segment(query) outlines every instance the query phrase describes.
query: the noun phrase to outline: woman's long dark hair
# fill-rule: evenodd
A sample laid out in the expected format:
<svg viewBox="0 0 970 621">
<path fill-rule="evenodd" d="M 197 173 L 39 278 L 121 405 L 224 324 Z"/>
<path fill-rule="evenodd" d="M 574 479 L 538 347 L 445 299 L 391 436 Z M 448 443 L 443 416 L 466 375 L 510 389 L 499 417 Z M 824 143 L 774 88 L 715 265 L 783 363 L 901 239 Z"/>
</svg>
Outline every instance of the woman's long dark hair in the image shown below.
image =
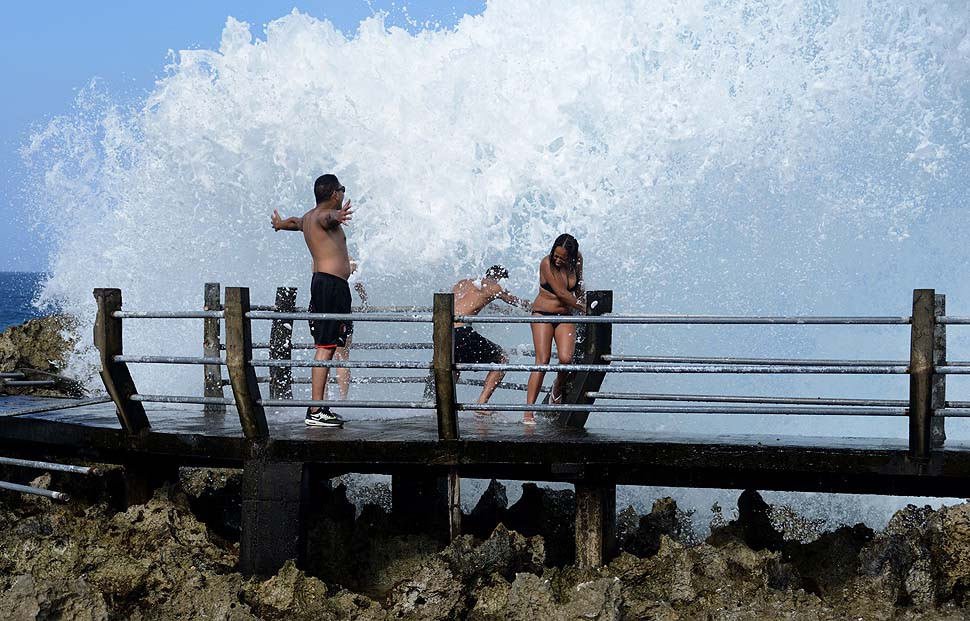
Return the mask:
<svg viewBox="0 0 970 621">
<path fill-rule="evenodd" d="M 557 247 L 563 247 L 567 254 L 567 267 L 570 271 L 574 271 L 577 267 L 579 251 L 578 242 L 571 234 L 563 233 L 557 237 L 550 251 L 549 256 L 551 265 L 554 265 L 554 252 Z"/>
</svg>

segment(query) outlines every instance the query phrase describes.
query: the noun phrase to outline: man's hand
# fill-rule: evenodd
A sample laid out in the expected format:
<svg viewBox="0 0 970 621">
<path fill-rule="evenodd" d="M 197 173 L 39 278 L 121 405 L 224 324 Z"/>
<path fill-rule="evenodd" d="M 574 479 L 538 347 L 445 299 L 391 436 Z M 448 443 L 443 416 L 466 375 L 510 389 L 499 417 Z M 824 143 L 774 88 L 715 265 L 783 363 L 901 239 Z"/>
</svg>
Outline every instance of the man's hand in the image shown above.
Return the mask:
<svg viewBox="0 0 970 621">
<path fill-rule="evenodd" d="M 334 217 L 336 221 L 340 224 L 344 224 L 352 219 L 353 210 L 351 207 L 351 201 L 348 199 L 339 210 L 337 210 Z"/>
<path fill-rule="evenodd" d="M 271 218 L 271 225 L 275 231 L 283 230 L 294 231 L 300 231 L 303 227 L 303 221 L 302 217 L 296 217 L 282 218 L 279 214 L 275 208 Z"/>
</svg>

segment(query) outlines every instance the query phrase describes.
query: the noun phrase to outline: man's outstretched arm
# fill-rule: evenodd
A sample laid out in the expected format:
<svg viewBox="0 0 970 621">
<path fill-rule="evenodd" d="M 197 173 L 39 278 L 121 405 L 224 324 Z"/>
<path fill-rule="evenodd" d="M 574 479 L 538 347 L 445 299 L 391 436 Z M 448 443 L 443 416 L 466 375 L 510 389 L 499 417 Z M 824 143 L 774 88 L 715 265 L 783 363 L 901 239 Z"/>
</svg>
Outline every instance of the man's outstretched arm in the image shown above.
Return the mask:
<svg viewBox="0 0 970 621">
<path fill-rule="evenodd" d="M 282 230 L 295 231 L 303 231 L 303 217 L 295 217 L 283 218 L 279 215 L 278 210 L 274 210 L 271 219 L 272 228 L 276 231 Z"/>
<path fill-rule="evenodd" d="M 496 297 L 511 305 L 520 307 L 530 313 L 532 306 L 531 302 L 513 295 L 504 289 L 500 289 Z"/>
</svg>

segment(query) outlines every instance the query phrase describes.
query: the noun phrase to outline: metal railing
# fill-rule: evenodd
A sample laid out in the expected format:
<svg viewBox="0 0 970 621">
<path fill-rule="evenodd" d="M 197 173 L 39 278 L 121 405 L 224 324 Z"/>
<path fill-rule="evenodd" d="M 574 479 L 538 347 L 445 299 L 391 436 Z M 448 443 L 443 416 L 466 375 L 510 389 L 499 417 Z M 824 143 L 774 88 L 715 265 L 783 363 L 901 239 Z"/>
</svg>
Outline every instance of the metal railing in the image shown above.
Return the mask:
<svg viewBox="0 0 970 621">
<path fill-rule="evenodd" d="M 562 426 L 582 426 L 590 412 L 909 417 L 912 456 L 926 459 L 932 446 L 942 446 L 944 417 L 970 417 L 970 402 L 945 401 L 945 375 L 970 374 L 970 362 L 945 361 L 945 325 L 970 325 L 970 318 L 945 316 L 945 298 L 931 290 L 914 290 L 913 313 L 910 317 L 658 315 L 612 314 L 612 292 L 589 292 L 588 315 L 568 316 L 455 315 L 453 295 L 437 293 L 430 313 L 416 307 L 370 307 L 369 311 L 346 314 L 295 312 L 296 289 L 278 289 L 276 305 L 261 308 L 249 304 L 248 289 L 229 288 L 224 303 L 219 298 L 219 285 L 208 284 L 204 311 L 122 311 L 117 289 L 99 295 L 99 344 L 110 394 L 117 395 L 119 416 L 125 429 L 136 430 L 143 414 L 134 405 L 151 402 L 203 404 L 209 413 L 235 404 L 246 436 L 259 437 L 268 434 L 263 407 L 334 405 L 367 408 L 436 409 L 441 439 L 458 438 L 457 411 L 535 411 L 551 413 Z M 611 353 L 613 325 L 818 325 L 911 326 L 910 360 L 799 359 L 714 356 L 659 356 Z M 909 400 L 816 398 L 725 395 L 671 395 L 652 393 L 602 391 L 601 384 L 608 374 L 804 374 L 909 375 Z M 573 361 L 567 364 L 467 363 L 454 361 L 454 322 L 488 324 L 574 323 L 584 328 L 586 336 Z M 293 360 L 292 351 L 312 348 L 310 344 L 292 342 L 293 321 L 334 320 L 362 322 L 432 323 L 433 342 L 360 343 L 360 350 L 432 350 L 433 361 L 323 360 Z M 292 398 L 292 385 L 309 381 L 289 374 L 293 368 L 431 370 L 431 377 L 377 377 L 353 379 L 356 384 L 424 383 L 434 386 L 435 401 L 333 401 Z M 501 403 L 485 404 L 457 402 L 455 385 L 484 385 L 484 381 L 454 377 L 462 371 L 557 372 L 562 383 L 563 403 L 521 404 Z M 192 357 L 122 355 L 120 343 L 120 319 L 204 318 L 204 356 Z M 205 365 L 206 396 L 138 395 L 125 366 L 129 363 Z M 269 343 L 252 343 L 251 322 L 262 320 L 274 321 Z M 270 383 L 270 398 L 259 395 L 259 383 Z M 523 384 L 503 382 L 498 387 L 522 391 Z M 253 358 L 256 349 L 269 349 L 269 359 Z M 269 368 L 270 376 L 256 376 L 255 368 Z M 222 381 L 220 368 L 229 368 L 229 383 Z M 232 386 L 233 398 L 224 396 L 223 385 Z M 688 401 L 730 405 L 683 405 Z M 676 401 L 677 405 L 659 405 L 650 401 Z"/>
</svg>

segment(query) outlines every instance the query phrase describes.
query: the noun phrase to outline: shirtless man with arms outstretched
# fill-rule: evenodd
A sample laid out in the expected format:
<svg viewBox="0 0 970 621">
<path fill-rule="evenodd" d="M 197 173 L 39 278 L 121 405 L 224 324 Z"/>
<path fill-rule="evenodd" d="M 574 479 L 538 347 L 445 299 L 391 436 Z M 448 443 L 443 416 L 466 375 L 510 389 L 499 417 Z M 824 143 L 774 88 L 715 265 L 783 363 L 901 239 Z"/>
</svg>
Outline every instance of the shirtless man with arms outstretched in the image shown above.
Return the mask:
<svg viewBox="0 0 970 621">
<path fill-rule="evenodd" d="M 477 315 L 483 308 L 496 299 L 530 310 L 530 303 L 509 293 L 499 284 L 500 280 L 508 277 L 508 272 L 502 265 L 494 265 L 487 270 L 484 277 L 479 281 L 464 279 L 455 284 L 452 290 L 455 302 L 455 315 Z M 456 321 L 455 325 L 455 363 L 497 363 L 504 364 L 508 362 L 508 356 L 500 346 L 482 336 L 470 326 Z M 478 403 L 482 404 L 487 402 L 506 372 L 496 370 L 488 373 Z"/>
<path fill-rule="evenodd" d="M 353 211 L 349 200 L 344 203 L 345 189 L 334 174 L 325 174 L 313 183 L 316 206 L 301 217 L 282 218 L 275 209 L 270 220 L 274 230 L 302 231 L 313 262 L 313 274 L 311 284 L 311 300 L 309 309 L 310 313 L 351 313 L 351 297 L 348 280 L 352 270 L 343 225 L 351 220 Z M 315 360 L 332 360 L 336 348 L 345 346 L 350 322 L 330 320 L 309 321 L 315 344 Z M 345 421 L 328 407 L 309 407 L 304 420 L 307 426 L 341 427 Z M 311 378 L 313 400 L 324 400 L 329 373 L 329 368 L 313 367 Z"/>
</svg>

